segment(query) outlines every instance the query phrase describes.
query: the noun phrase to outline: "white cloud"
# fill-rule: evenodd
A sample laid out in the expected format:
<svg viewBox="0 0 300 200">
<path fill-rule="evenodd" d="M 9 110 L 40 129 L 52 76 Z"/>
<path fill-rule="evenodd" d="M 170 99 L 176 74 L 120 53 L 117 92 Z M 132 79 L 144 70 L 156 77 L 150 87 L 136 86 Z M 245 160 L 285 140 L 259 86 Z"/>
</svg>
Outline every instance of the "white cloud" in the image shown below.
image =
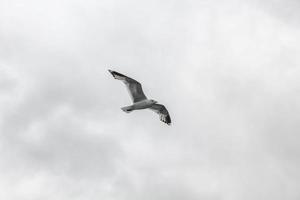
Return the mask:
<svg viewBox="0 0 300 200">
<path fill-rule="evenodd" d="M 299 30 L 294 15 L 286 16 L 286 10 L 294 12 L 293 6 L 287 5 L 282 13 L 276 8 L 284 6 L 283 1 L 277 1 L 274 8 L 269 7 L 274 1 L 257 2 L 237 1 L 134 1 L 34 1 L 2 0 L 0 6 L 0 134 L 0 198 L 9 200 L 38 199 L 153 199 L 207 199 L 211 200 L 258 199 L 299 199 L 299 151 L 298 142 L 299 84 Z M 165 104 L 171 112 L 173 125 L 169 127 L 160 122 L 157 115 L 151 112 L 134 112 L 128 115 L 121 111 L 120 107 L 131 103 L 123 85 L 113 79 L 107 71 L 110 67 L 141 81 L 147 96 Z"/>
</svg>

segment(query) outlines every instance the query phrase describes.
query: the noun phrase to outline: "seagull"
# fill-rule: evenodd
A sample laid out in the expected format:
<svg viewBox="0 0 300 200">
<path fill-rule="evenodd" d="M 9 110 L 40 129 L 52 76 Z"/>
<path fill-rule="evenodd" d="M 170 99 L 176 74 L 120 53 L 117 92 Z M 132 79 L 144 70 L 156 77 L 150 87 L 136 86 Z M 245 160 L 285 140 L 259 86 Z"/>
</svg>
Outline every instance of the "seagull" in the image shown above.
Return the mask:
<svg viewBox="0 0 300 200">
<path fill-rule="evenodd" d="M 142 85 L 137 81 L 118 72 L 112 70 L 108 70 L 116 80 L 121 80 L 126 86 L 133 103 L 132 105 L 120 108 L 125 112 L 128 113 L 134 110 L 149 109 L 155 112 L 159 115 L 161 121 L 169 125 L 171 125 L 171 119 L 169 114 L 168 111 L 165 106 L 152 99 L 147 99 L 142 89 Z"/>
</svg>

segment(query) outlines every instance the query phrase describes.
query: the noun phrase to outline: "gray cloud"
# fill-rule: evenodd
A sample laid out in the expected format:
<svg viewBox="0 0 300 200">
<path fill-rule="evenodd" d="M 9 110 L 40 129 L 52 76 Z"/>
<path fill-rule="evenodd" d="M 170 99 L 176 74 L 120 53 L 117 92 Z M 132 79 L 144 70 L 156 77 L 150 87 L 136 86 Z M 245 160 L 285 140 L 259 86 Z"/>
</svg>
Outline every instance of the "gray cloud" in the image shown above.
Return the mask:
<svg viewBox="0 0 300 200">
<path fill-rule="evenodd" d="M 269 13 L 278 19 L 283 21 L 285 23 L 289 23 L 295 26 L 297 26 L 299 22 L 299 13 L 298 11 L 300 7 L 300 5 L 299 1 L 295 0 L 289 1 L 289 2 L 273 0 L 270 0 L 266 1 L 252 1 L 256 4 L 259 4 L 255 7 L 258 9 L 262 9 Z"/>
</svg>

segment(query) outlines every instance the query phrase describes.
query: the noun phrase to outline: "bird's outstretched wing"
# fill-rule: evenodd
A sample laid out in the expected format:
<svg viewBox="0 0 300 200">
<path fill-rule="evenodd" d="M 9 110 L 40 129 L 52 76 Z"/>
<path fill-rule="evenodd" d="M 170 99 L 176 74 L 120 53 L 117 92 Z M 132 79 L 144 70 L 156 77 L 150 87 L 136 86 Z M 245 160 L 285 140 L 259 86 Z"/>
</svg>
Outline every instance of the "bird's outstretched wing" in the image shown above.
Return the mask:
<svg viewBox="0 0 300 200">
<path fill-rule="evenodd" d="M 169 114 L 168 111 L 164 105 L 158 104 L 154 104 L 148 109 L 150 109 L 157 113 L 158 115 L 159 113 L 160 120 L 165 123 L 169 125 L 171 124 L 171 119 Z"/>
<path fill-rule="evenodd" d="M 134 103 L 139 101 L 147 99 L 147 98 L 143 92 L 141 84 L 137 81 L 133 79 L 115 71 L 109 70 L 109 71 L 113 76 L 116 79 L 120 80 L 124 82 L 127 88 L 132 100 Z"/>
</svg>

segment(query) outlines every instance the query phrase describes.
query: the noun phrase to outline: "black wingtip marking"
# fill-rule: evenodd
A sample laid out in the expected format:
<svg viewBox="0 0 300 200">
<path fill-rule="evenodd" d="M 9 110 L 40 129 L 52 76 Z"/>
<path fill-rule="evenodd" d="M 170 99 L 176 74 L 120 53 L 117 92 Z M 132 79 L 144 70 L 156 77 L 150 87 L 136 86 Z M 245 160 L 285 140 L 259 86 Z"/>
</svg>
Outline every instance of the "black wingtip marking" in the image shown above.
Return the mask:
<svg viewBox="0 0 300 200">
<path fill-rule="evenodd" d="M 169 125 L 171 125 L 171 119 L 169 115 L 167 116 L 166 117 L 166 123 Z"/>
<path fill-rule="evenodd" d="M 160 120 L 168 125 L 171 125 L 171 119 L 169 115 L 165 116 L 162 116 L 161 114 L 160 119 Z"/>
<path fill-rule="evenodd" d="M 114 71 L 109 69 L 108 71 L 114 76 L 117 72 Z"/>
<path fill-rule="evenodd" d="M 108 71 L 115 77 L 115 76 L 126 77 L 126 76 L 120 73 L 109 69 Z"/>
</svg>

